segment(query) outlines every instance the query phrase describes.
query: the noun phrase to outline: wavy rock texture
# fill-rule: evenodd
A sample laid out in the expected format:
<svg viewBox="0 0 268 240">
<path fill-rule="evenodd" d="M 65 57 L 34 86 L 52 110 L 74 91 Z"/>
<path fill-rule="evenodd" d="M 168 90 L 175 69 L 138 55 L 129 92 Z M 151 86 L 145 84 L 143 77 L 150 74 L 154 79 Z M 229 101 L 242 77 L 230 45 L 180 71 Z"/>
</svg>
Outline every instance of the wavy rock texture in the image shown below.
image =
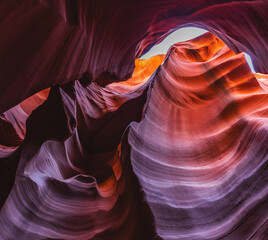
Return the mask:
<svg viewBox="0 0 268 240">
<path fill-rule="evenodd" d="M 134 69 L 134 60 L 150 49 L 155 43 L 160 41 L 169 33 L 180 27 L 190 25 L 204 28 L 221 38 L 235 52 L 247 52 L 252 58 L 256 72 L 267 73 L 268 37 L 267 31 L 268 27 L 268 21 L 267 17 L 268 7 L 267 1 L 258 0 L 252 1 L 214 0 L 215 1 L 201 0 L 184 1 L 180 0 L 146 0 L 140 1 L 112 0 L 93 1 L 77 0 L 29 0 L 25 1 L 17 0 L 6 1 L 0 2 L 0 62 L 3 63 L 0 68 L 1 83 L 0 94 L 0 112 L 4 112 L 37 92 L 57 84 L 63 84 L 80 78 L 84 75 L 91 74 L 94 78 L 105 72 L 113 73 L 119 78 L 129 78 Z M 16 94 L 13 93 L 16 87 Z"/>
<path fill-rule="evenodd" d="M 196 240 L 211 239 L 242 240 L 247 239 L 266 240 L 268 233 L 267 162 L 268 72 L 268 17 L 268 5 L 266 1 L 198 0 L 189 1 L 167 0 L 124 1 L 44 0 L 10 0 L 0 2 L 0 74 L 1 78 L 0 97 L 0 205 L 0 239 L 59 239 L 80 240 L 95 239 L 142 240 L 171 239 Z M 173 45 L 166 56 L 160 55 L 147 60 L 137 59 L 168 34 L 181 26 L 195 26 L 204 28 L 215 34 L 208 33 L 196 39 Z M 241 51 L 249 52 L 258 73 L 252 74 Z"/>
<path fill-rule="evenodd" d="M 19 160 L 20 149 L 18 149 L 23 142 L 25 137 L 26 127 L 26 121 L 34 109 L 43 103 L 46 99 L 48 95 L 50 89 L 46 89 L 30 97 L 14 107 L 7 111 L 3 113 L 0 117 L 0 156 L 1 160 L 0 165 L 0 187 L 1 191 L 0 204 L 2 206 L 12 187 L 14 183 L 14 178 L 17 167 Z"/>
<path fill-rule="evenodd" d="M 145 102 L 148 84 L 144 84 L 134 90 L 130 89 L 122 94 L 107 88 L 100 87 L 96 82 L 85 88 L 76 80 L 72 88 L 53 90 L 44 105 L 37 109 L 29 118 L 26 138 L 19 157 L 19 164 L 16 175 L 15 184 L 1 211 L 0 220 L 0 230 L 2 239 L 16 239 L 19 235 L 19 239 L 143 239 L 156 239 L 151 211 L 143 199 L 138 182 L 131 169 L 130 162 L 125 162 L 120 159 L 121 155 L 120 139 L 125 129 L 131 121 L 139 121 L 142 113 L 142 108 Z M 59 124 L 63 124 L 61 134 L 49 131 L 46 136 L 42 130 L 33 131 L 39 127 L 47 128 L 46 122 L 50 122 L 49 118 L 39 118 L 37 117 L 56 110 L 61 118 Z M 44 137 L 41 142 L 36 141 L 40 134 Z M 54 104 L 61 101 L 59 107 Z M 59 127 L 56 121 L 53 126 Z"/>
<path fill-rule="evenodd" d="M 267 88 L 262 88 L 250 70 L 242 53 L 236 55 L 216 37 L 209 33 L 195 40 L 176 44 L 171 48 L 164 63 L 158 70 L 152 81 L 142 121 L 133 123 L 129 127 L 128 140 L 130 147 L 130 157 L 134 171 L 138 178 L 146 195 L 146 199 L 150 206 L 155 217 L 157 233 L 164 239 L 264 239 L 267 234 L 268 203 L 267 198 L 268 192 L 267 185 L 268 141 L 268 95 Z"/>
<path fill-rule="evenodd" d="M 165 56 L 159 55 L 147 60 L 135 60 L 136 67 L 132 78 L 127 81 L 110 84 L 106 82 L 109 75 L 105 75 L 86 85 L 79 81 L 61 87 L 52 88 L 46 101 L 31 114 L 27 121 L 25 140 L 15 155 L 15 161 L 19 164 L 16 172 L 15 183 L 10 193 L 6 190 L 7 198 L 0 214 L 0 230 L 2 239 L 37 239 L 163 239 L 265 239 L 267 232 L 267 115 L 268 99 L 266 74 L 251 74 L 243 54 L 235 55 L 217 36 L 207 33 L 196 39 L 173 45 L 169 51 L 163 64 L 159 67 Z M 47 91 L 27 100 L 19 105 L 28 115 L 47 95 Z M 10 121 L 16 130 L 19 121 Z M 14 159 L 7 158 L 8 162 L 14 163 Z M 16 112 L 11 109 L 9 114 Z"/>
<path fill-rule="evenodd" d="M 0 117 L 1 122 L 1 126 L 0 133 L 1 131 L 0 150 L 0 158 L 7 157 L 11 153 L 20 145 L 23 140 L 25 136 L 26 126 L 26 121 L 29 116 L 35 108 L 42 104 L 46 99 L 50 89 L 46 89 L 30 97 L 14 107 L 7 111 L 3 113 Z"/>
</svg>

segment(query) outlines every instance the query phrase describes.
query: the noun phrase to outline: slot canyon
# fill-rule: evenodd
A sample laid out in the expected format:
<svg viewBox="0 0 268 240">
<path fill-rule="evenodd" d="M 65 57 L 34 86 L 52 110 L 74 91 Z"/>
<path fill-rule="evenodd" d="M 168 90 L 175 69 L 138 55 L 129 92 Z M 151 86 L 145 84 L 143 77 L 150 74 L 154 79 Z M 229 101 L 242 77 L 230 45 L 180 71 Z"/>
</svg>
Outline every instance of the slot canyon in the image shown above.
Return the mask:
<svg viewBox="0 0 268 240">
<path fill-rule="evenodd" d="M 98 0 L 1 0 L 0 5 L 0 74 L 1 78 L 0 99 L 0 240 L 40 240 L 49 239 L 82 240 L 263 240 L 268 240 L 268 2 L 264 0 L 241 1 L 221 0 Z M 183 41 L 176 41 L 165 53 L 143 58 L 153 47 L 162 42 L 175 31 L 186 27 L 196 27 L 206 31 L 199 36 Z M 246 59 L 245 52 L 251 57 L 255 73 L 251 69 Z"/>
</svg>

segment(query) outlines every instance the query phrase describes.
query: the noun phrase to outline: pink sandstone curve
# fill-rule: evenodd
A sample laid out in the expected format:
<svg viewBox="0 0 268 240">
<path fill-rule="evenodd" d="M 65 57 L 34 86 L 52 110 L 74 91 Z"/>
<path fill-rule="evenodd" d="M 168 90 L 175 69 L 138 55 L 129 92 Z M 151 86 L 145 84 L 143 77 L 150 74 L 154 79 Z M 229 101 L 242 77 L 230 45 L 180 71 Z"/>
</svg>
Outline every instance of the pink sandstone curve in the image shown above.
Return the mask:
<svg viewBox="0 0 268 240">
<path fill-rule="evenodd" d="M 139 122 L 132 122 L 127 131 L 127 138 L 126 143 L 133 169 L 139 180 L 155 219 L 157 233 L 165 240 L 178 239 L 188 240 L 211 239 L 224 239 L 228 240 L 243 239 L 267 239 L 268 233 L 268 190 L 267 186 L 268 140 L 268 91 L 260 83 L 264 78 L 257 80 L 250 70 L 242 53 L 236 55 L 216 37 L 208 33 L 194 40 L 173 45 L 169 51 L 163 65 L 159 67 L 155 75 L 151 80 L 147 101 L 145 105 L 143 119 Z"/>
<path fill-rule="evenodd" d="M 126 79 L 130 77 L 134 69 L 134 61 L 153 46 L 157 42 L 161 41 L 169 33 L 183 26 L 194 26 L 206 29 L 213 33 L 223 40 L 235 53 L 246 52 L 252 57 L 256 71 L 264 74 L 267 73 L 268 59 L 268 19 L 267 15 L 268 3 L 264 0 L 245 1 L 221 0 L 193 0 L 189 1 L 177 0 L 144 0 L 140 1 L 112 0 L 93 1 L 77 0 L 5 0 L 0 2 L 0 60 L 1 64 L 0 71 L 1 80 L 0 97 L 0 112 L 2 113 L 34 94 L 44 89 L 58 84 L 62 85 L 83 77 L 89 80 L 107 72 L 114 75 L 119 79 Z"/>
<path fill-rule="evenodd" d="M 143 240 L 160 239 L 196 240 L 211 239 L 242 240 L 247 239 L 266 240 L 268 235 L 267 160 L 268 141 L 267 136 L 268 46 L 268 2 L 264 0 L 243 1 L 219 0 L 194 0 L 190 1 L 174 0 L 113 1 L 61 0 L 2 0 L 0 4 L 0 74 L 1 78 L 0 97 L 0 239 L 76 239 L 80 240 L 93 239 Z M 183 26 L 194 26 L 203 28 L 211 32 L 191 41 L 175 44 L 165 56 L 156 56 L 148 60 L 137 60 L 156 43 L 160 42 L 170 33 Z M 243 51 L 249 54 L 258 73 L 251 74 L 243 55 Z"/>
<path fill-rule="evenodd" d="M 1 188 L 6 190 L 2 208 L 0 214 L 0 239 L 68 239 L 72 240 L 101 239 L 137 240 L 176 239 L 225 239 L 229 240 L 246 239 L 265 239 L 268 233 L 267 222 L 267 167 L 268 153 L 267 137 L 268 111 L 267 74 L 252 74 L 242 53 L 237 55 L 226 46 L 219 38 L 208 32 L 197 39 L 172 45 L 162 65 L 163 55 L 147 60 L 137 60 L 133 78 L 109 84 L 109 73 L 95 79 L 90 83 L 83 80 L 72 82 L 61 87 L 57 86 L 52 88 L 46 101 L 32 112 L 26 122 L 26 132 L 23 142 L 15 153 L 5 159 L 6 178 L 2 177 Z M 15 183 L 11 190 L 3 188 L 5 179 L 12 180 L 13 173 Z"/>
</svg>

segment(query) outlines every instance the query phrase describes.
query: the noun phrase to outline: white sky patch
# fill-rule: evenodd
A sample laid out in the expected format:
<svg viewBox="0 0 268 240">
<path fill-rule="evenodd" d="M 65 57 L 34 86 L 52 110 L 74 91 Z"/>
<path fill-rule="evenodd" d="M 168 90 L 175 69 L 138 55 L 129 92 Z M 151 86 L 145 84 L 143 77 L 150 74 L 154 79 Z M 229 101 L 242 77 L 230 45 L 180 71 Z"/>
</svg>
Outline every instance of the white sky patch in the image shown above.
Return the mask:
<svg viewBox="0 0 268 240">
<path fill-rule="evenodd" d="M 194 27 L 185 27 L 179 29 L 175 31 L 169 35 L 160 43 L 152 47 L 149 52 L 148 52 L 139 58 L 142 59 L 147 59 L 153 56 L 161 54 L 166 54 L 169 48 L 174 44 L 178 42 L 181 42 L 193 39 L 207 32 L 206 30 L 200 28 Z M 254 74 L 256 72 L 254 69 L 251 58 L 248 54 L 244 52 L 246 59 L 251 70 Z"/>
<path fill-rule="evenodd" d="M 253 66 L 251 57 L 246 53 L 244 52 L 246 60 L 250 68 L 253 73 L 257 73 L 256 72 Z"/>
<path fill-rule="evenodd" d="M 190 40 L 199 36 L 207 32 L 206 30 L 200 28 L 192 27 L 183 27 L 185 28 L 181 28 L 175 31 L 169 35 L 160 43 L 152 47 L 149 52 L 139 58 L 142 59 L 147 59 L 153 56 L 161 54 L 166 54 L 169 48 L 174 44 L 178 42 L 182 42 L 185 41 Z"/>
</svg>

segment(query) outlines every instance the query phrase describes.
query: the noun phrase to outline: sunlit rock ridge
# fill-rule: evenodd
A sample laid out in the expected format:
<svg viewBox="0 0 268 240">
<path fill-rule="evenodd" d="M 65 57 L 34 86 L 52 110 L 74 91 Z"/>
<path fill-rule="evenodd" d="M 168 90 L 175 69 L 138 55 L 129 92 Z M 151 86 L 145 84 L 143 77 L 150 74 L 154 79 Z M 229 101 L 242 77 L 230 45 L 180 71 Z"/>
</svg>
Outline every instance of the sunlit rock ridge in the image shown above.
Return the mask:
<svg viewBox="0 0 268 240">
<path fill-rule="evenodd" d="M 268 169 L 268 76 L 267 20 L 268 4 L 264 1 L 143 1 L 62 1 L 36 0 L 22 1 L 13 0 L 0 2 L 0 33 L 1 88 L 0 169 L 0 239 L 8 239 L 125 240 L 213 240 L 217 239 L 234 240 L 247 239 L 266 240 L 268 233 Z M 166 54 L 157 55 L 147 59 L 138 59 L 154 45 L 176 29 L 190 24 L 210 31 L 196 38 L 172 45 Z M 250 54 L 257 73 L 251 73 L 243 52 Z"/>
</svg>

